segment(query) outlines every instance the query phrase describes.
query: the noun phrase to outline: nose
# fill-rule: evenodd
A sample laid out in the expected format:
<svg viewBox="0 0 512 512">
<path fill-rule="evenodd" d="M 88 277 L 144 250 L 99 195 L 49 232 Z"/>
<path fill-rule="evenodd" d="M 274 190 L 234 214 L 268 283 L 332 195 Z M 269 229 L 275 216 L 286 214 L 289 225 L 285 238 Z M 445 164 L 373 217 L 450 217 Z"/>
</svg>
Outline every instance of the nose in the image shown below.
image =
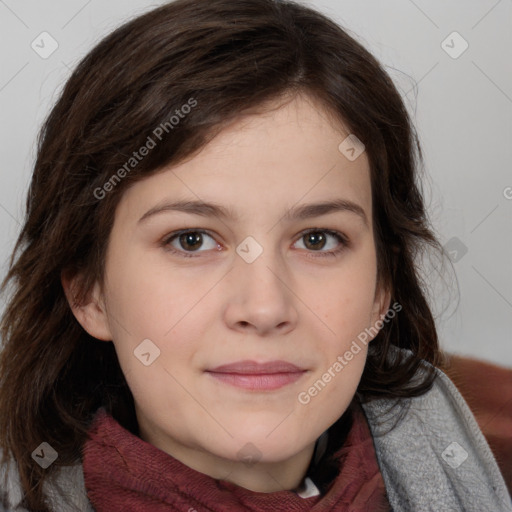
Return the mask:
<svg viewBox="0 0 512 512">
<path fill-rule="evenodd" d="M 262 336 L 277 334 L 281 335 L 291 331 L 295 328 L 298 320 L 297 299 L 293 292 L 290 277 L 281 258 L 277 255 L 272 257 L 265 251 L 254 262 L 248 263 L 237 256 L 234 270 L 228 274 L 228 279 L 225 284 L 228 290 L 224 313 L 225 323 L 232 329 L 242 333 L 250 332 Z"/>
</svg>

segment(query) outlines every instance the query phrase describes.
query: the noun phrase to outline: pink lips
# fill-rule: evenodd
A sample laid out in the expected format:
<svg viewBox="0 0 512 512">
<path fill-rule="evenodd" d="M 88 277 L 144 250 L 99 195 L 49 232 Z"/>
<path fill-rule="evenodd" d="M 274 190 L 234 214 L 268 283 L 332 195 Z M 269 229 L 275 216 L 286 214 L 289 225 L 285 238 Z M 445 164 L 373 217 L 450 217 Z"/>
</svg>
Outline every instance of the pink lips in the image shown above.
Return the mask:
<svg viewBox="0 0 512 512">
<path fill-rule="evenodd" d="M 230 385 L 250 390 L 275 390 L 292 383 L 299 379 L 307 371 L 285 361 L 272 361 L 265 363 L 258 363 L 254 361 L 246 360 L 237 362 L 230 364 L 222 365 L 207 371 L 210 375 L 219 380 Z"/>
</svg>

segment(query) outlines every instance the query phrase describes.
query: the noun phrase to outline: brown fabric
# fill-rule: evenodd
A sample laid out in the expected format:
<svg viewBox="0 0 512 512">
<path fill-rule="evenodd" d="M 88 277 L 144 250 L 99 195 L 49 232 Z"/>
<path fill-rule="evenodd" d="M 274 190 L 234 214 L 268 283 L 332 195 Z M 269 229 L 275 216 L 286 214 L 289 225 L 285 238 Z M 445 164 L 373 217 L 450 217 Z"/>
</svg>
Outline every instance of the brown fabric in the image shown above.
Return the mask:
<svg viewBox="0 0 512 512">
<path fill-rule="evenodd" d="M 512 369 L 502 367 L 476 359 L 452 355 L 448 357 L 446 365 L 443 369 L 457 387 L 472 411 L 494 455 L 502 473 L 510 493 L 512 494 Z"/>
<path fill-rule="evenodd" d="M 129 510 L 135 512 L 161 512 L 165 511 L 192 512 L 214 511 L 219 512 L 249 511 L 273 512 L 277 510 L 326 512 L 331 511 L 372 512 L 389 512 L 390 508 L 381 474 L 377 462 L 373 442 L 366 418 L 359 404 L 350 407 L 352 425 L 342 447 L 333 454 L 326 454 L 327 458 L 338 460 L 339 468 L 338 473 L 324 494 L 303 499 L 292 491 L 261 493 L 250 491 L 230 482 L 217 480 L 194 470 L 125 429 L 103 409 L 99 409 L 90 428 L 91 439 L 86 442 L 82 453 L 84 476 L 89 499 L 97 512 L 112 512 Z"/>
</svg>

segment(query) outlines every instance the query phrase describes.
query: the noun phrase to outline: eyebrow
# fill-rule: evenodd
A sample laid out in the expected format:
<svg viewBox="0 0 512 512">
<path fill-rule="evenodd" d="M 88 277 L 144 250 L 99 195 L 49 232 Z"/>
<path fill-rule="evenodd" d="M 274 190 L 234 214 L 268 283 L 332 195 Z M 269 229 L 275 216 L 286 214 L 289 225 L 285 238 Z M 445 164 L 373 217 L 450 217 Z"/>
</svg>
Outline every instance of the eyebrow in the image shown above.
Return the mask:
<svg viewBox="0 0 512 512">
<path fill-rule="evenodd" d="M 157 205 L 149 210 L 139 219 L 138 224 L 151 217 L 161 213 L 174 211 L 197 215 L 205 217 L 213 217 L 226 220 L 231 219 L 238 220 L 239 216 L 231 209 L 212 202 L 181 200 L 182 201 L 167 202 Z M 287 221 L 300 220 L 304 220 L 337 212 L 349 212 L 358 215 L 366 226 L 369 226 L 368 219 L 364 209 L 356 203 L 345 199 L 337 199 L 328 201 L 291 207 L 281 218 Z"/>
</svg>

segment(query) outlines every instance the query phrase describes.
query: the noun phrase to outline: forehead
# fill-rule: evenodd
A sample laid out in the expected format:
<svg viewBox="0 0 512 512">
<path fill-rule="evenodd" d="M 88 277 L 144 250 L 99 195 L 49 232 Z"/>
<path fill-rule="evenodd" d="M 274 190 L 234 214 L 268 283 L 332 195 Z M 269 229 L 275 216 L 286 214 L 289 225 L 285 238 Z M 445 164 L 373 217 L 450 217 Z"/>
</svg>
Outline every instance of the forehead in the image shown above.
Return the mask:
<svg viewBox="0 0 512 512">
<path fill-rule="evenodd" d="M 226 206 L 233 218 L 247 221 L 256 216 L 283 215 L 284 210 L 297 205 L 328 200 L 341 199 L 359 204 L 371 220 L 371 186 L 368 160 L 364 152 L 354 160 L 348 158 L 339 148 L 350 132 L 340 123 L 336 123 L 320 103 L 307 96 L 298 96 L 285 102 L 271 104 L 263 111 L 243 116 L 224 128 L 217 136 L 198 153 L 180 164 L 167 166 L 155 174 L 136 183 L 123 196 L 118 209 L 140 217 L 148 209 L 168 200 L 184 200 L 212 202 Z"/>
</svg>

